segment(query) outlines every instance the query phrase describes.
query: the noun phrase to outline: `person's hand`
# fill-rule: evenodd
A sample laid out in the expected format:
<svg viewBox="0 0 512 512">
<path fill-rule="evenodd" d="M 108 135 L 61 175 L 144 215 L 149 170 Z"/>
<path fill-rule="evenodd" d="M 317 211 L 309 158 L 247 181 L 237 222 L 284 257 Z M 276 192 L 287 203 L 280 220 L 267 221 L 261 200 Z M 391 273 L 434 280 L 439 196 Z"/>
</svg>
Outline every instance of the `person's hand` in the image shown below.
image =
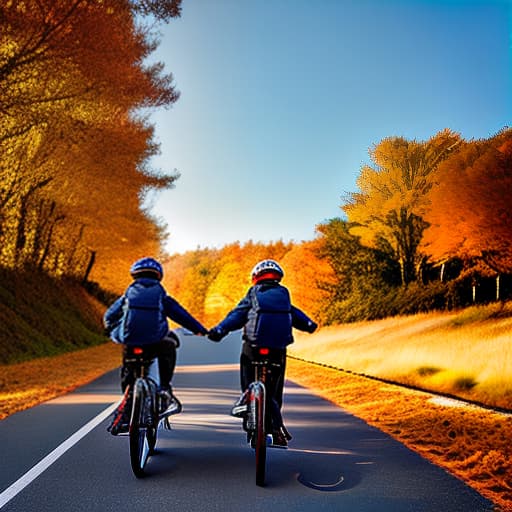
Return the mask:
<svg viewBox="0 0 512 512">
<path fill-rule="evenodd" d="M 308 323 L 308 327 L 307 332 L 312 333 L 316 330 L 318 326 L 315 322 L 311 321 Z"/>
<path fill-rule="evenodd" d="M 221 329 L 220 329 L 216 327 L 211 329 L 210 330 L 207 335 L 210 340 L 216 342 L 220 342 L 224 336 L 224 334 Z"/>
</svg>

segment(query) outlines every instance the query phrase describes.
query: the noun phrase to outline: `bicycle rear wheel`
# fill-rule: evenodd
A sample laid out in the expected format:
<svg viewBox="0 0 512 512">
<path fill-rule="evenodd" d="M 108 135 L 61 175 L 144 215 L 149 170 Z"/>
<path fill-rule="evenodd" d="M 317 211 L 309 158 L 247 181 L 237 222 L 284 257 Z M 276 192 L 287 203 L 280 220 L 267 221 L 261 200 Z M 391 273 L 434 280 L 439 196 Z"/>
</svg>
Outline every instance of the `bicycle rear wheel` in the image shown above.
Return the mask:
<svg viewBox="0 0 512 512">
<path fill-rule="evenodd" d="M 143 379 L 137 379 L 134 385 L 132 413 L 129 430 L 129 436 L 130 456 L 131 466 L 135 476 L 139 478 L 144 476 L 144 468 L 148 459 L 151 450 L 150 441 L 145 423 L 145 420 L 149 413 L 146 409 L 148 402 L 146 398 L 146 387 Z"/>
<path fill-rule="evenodd" d="M 257 382 L 251 387 L 250 404 L 253 409 L 255 430 L 253 434 L 253 447 L 255 450 L 256 476 L 256 485 L 261 486 L 265 486 L 266 456 L 266 451 L 267 447 L 266 440 L 265 417 L 265 387 L 262 382 Z"/>
</svg>

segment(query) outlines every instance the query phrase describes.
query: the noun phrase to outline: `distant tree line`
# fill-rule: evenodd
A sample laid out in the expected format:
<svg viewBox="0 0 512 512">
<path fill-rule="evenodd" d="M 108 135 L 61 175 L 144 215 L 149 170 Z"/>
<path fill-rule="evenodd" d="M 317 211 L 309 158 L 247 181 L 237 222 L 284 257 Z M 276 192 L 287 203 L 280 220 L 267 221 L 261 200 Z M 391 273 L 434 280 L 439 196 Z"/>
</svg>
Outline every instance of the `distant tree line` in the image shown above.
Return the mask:
<svg viewBox="0 0 512 512">
<path fill-rule="evenodd" d="M 323 317 L 322 306 L 328 299 L 330 291 L 324 288 L 327 282 L 333 283 L 331 267 L 326 259 L 321 259 L 316 255 L 318 242 L 314 241 L 297 244 L 280 241 L 268 244 L 249 242 L 242 245 L 237 242 L 218 249 L 199 249 L 170 257 L 165 263 L 164 283 L 171 294 L 175 296 L 189 311 L 209 325 L 217 322 L 244 297 L 251 284 L 250 273 L 255 264 L 262 259 L 271 258 L 280 262 L 285 270 L 284 283 L 291 289 L 294 304 L 317 316 Z"/>
<path fill-rule="evenodd" d="M 325 324 L 380 318 L 393 315 L 459 307 L 478 302 L 509 299 L 512 293 L 512 129 L 505 129 L 489 139 L 466 141 L 450 130 L 443 130 L 427 141 L 408 140 L 402 137 L 388 137 L 370 149 L 371 164 L 362 167 L 357 183 L 359 190 L 348 195 L 341 207 L 345 215 L 317 225 L 318 236 L 311 242 L 289 243 L 230 245 L 218 250 L 202 249 L 171 257 L 167 263 L 170 276 L 168 286 L 192 311 L 207 322 L 216 321 L 235 305 L 250 285 L 249 274 L 252 267 L 259 259 L 270 257 L 279 260 L 285 269 L 284 283 L 290 288 L 294 302 Z"/>
<path fill-rule="evenodd" d="M 55 276 L 71 276 L 82 279 L 90 274 L 108 288 L 119 286 L 119 268 L 125 273 L 130 260 L 139 255 L 158 252 L 164 229 L 142 206 L 145 194 L 150 190 L 170 187 L 179 175 L 153 170 L 148 165 L 149 158 L 159 151 L 148 115 L 153 108 L 171 106 L 179 98 L 171 74 L 165 74 L 161 63 L 146 64 L 146 59 L 158 45 L 152 26 L 180 15 L 181 0 L 6 0 L 0 4 L 0 266 L 16 269 L 34 268 Z"/>
</svg>

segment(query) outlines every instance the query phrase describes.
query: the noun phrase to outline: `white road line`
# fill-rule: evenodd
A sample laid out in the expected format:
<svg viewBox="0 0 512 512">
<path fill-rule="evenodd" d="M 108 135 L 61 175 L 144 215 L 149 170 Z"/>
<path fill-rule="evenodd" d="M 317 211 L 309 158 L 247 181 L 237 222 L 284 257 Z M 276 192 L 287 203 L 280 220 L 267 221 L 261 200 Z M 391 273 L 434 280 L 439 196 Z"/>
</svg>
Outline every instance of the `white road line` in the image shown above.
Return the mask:
<svg viewBox="0 0 512 512">
<path fill-rule="evenodd" d="M 114 411 L 119 402 L 116 402 L 108 407 L 67 439 L 56 448 L 0 494 L 0 509 L 13 498 L 63 455 L 67 451 L 79 441 Z"/>
</svg>

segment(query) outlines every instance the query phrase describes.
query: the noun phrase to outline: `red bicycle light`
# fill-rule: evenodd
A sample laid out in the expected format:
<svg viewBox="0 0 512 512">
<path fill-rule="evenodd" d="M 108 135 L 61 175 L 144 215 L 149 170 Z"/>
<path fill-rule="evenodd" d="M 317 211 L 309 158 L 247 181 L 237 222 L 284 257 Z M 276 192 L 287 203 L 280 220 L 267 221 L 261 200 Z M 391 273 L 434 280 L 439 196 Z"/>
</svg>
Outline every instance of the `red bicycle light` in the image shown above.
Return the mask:
<svg viewBox="0 0 512 512">
<path fill-rule="evenodd" d="M 268 355 L 269 353 L 269 349 L 267 348 L 259 348 L 259 354 L 262 355 Z"/>
<path fill-rule="evenodd" d="M 135 355 L 139 355 L 143 354 L 143 349 L 139 347 L 135 347 L 133 350 L 133 354 Z"/>
</svg>

